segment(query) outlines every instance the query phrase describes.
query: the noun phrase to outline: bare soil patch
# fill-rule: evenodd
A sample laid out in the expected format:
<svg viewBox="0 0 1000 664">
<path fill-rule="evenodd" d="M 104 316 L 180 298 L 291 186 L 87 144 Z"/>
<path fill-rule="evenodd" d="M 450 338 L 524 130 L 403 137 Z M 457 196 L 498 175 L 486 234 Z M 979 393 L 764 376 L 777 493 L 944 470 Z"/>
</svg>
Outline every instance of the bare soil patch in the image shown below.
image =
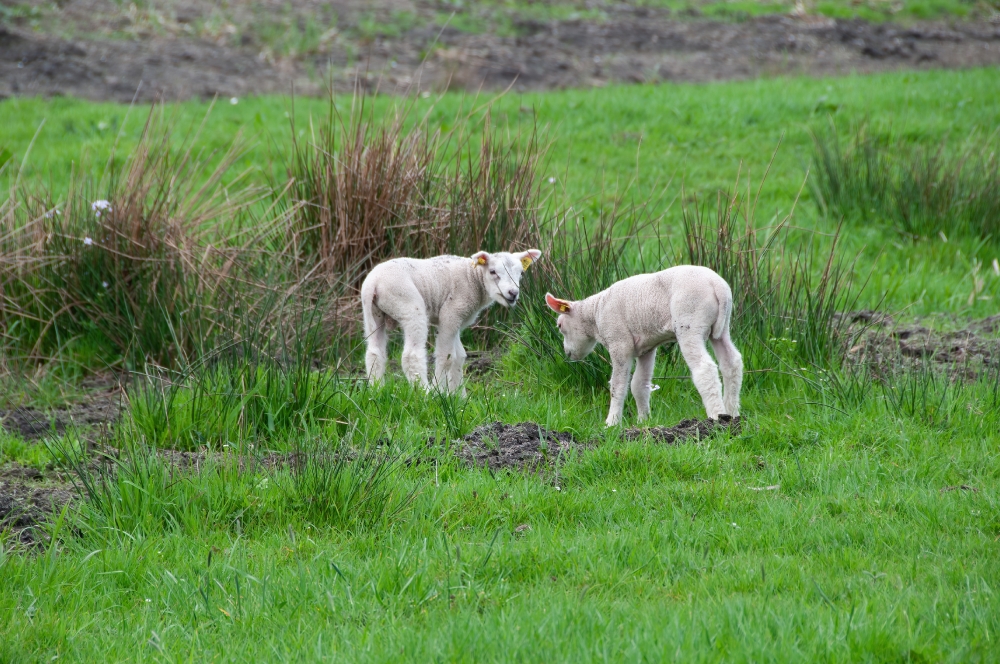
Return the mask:
<svg viewBox="0 0 1000 664">
<path fill-rule="evenodd" d="M 18 407 L 6 410 L 0 409 L 0 425 L 10 433 L 18 434 L 26 440 L 39 439 L 49 435 L 60 435 L 69 427 L 82 427 L 99 430 L 108 426 L 118 420 L 121 411 L 120 396 L 116 394 L 96 394 L 82 401 L 59 408 L 43 409 L 32 407 Z"/>
<path fill-rule="evenodd" d="M 710 437 L 721 430 L 739 431 L 742 418 L 738 416 L 734 418 L 727 415 L 720 415 L 718 420 L 705 419 L 707 420 L 686 419 L 671 427 L 650 427 L 646 428 L 636 427 L 625 430 L 625 439 L 634 440 L 648 436 L 658 442 L 673 444 L 692 438 L 698 440 Z"/>
<path fill-rule="evenodd" d="M 385 91 L 464 89 L 542 90 L 568 87 L 601 86 L 611 82 L 702 81 L 741 79 L 782 74 L 828 75 L 913 68 L 957 68 L 1000 64 L 1000 25 L 987 22 L 920 22 L 904 25 L 802 16 L 775 15 L 733 23 L 678 16 L 667 9 L 608 4 L 592 17 L 542 21 L 508 13 L 502 29 L 487 17 L 479 17 L 478 27 L 457 29 L 440 3 L 432 0 L 318 1 L 235 0 L 224 5 L 204 0 L 180 0 L 162 5 L 117 3 L 110 0 L 70 0 L 45 6 L 37 20 L 15 19 L 0 29 L 0 95 L 72 95 L 96 100 L 171 99 L 230 97 L 268 93 L 322 94 L 326 81 L 347 89 L 359 78 L 364 86 Z"/>
<path fill-rule="evenodd" d="M 1000 315 L 964 322 L 938 317 L 901 325 L 891 316 L 871 311 L 859 311 L 842 315 L 847 318 L 844 333 L 852 345 L 847 352 L 848 361 L 857 364 L 866 364 L 878 371 L 890 374 L 902 369 L 922 367 L 937 368 L 972 379 L 1000 366 Z M 930 328 L 923 323 L 934 324 Z"/>
<path fill-rule="evenodd" d="M 494 422 L 478 427 L 465 437 L 456 453 L 458 457 L 474 466 L 487 467 L 492 470 L 511 469 L 534 471 L 553 466 L 574 448 L 579 446 L 570 433 L 553 431 L 533 422 L 527 422 L 511 425 Z"/>
<path fill-rule="evenodd" d="M 70 485 L 52 482 L 46 475 L 36 469 L 13 464 L 0 469 L 0 534 L 8 530 L 15 540 L 26 545 L 36 544 L 47 540 L 44 526 L 69 503 L 79 496 Z"/>
</svg>

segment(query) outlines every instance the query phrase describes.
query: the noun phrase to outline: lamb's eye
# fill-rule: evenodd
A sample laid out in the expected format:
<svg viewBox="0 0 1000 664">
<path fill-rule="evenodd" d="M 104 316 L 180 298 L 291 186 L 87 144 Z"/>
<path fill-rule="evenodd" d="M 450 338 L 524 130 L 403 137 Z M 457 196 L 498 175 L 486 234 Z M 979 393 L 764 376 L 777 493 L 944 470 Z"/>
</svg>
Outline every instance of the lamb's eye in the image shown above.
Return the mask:
<svg viewBox="0 0 1000 664">
<path fill-rule="evenodd" d="M 490 274 L 495 276 L 496 275 L 496 271 L 494 269 L 490 269 Z"/>
</svg>

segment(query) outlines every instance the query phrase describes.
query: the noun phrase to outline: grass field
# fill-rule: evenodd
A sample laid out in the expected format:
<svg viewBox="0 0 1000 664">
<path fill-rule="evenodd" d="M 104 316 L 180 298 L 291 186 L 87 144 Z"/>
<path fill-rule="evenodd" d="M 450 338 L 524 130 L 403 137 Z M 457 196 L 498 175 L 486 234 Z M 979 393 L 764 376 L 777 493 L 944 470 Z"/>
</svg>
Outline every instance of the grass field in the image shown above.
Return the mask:
<svg viewBox="0 0 1000 664">
<path fill-rule="evenodd" d="M 498 320 L 510 330 L 501 357 L 485 377 L 471 379 L 467 399 L 413 391 L 400 380 L 375 389 L 312 363 L 318 356 L 358 358 L 350 338 L 326 355 L 310 349 L 272 366 L 250 351 L 231 356 L 175 390 L 133 389 L 127 416 L 107 441 L 125 451 L 113 476 L 88 471 L 77 432 L 39 444 L 0 432 L 0 463 L 76 468 L 89 497 L 49 525 L 49 544 L 26 550 L 11 541 L 0 547 L 0 662 L 68 660 L 629 661 L 789 661 L 958 662 L 999 660 L 1000 589 L 1000 374 L 995 366 L 972 366 L 956 380 L 953 367 L 901 363 L 886 376 L 812 349 L 807 326 L 789 327 L 802 338 L 735 333 L 750 363 L 741 430 L 669 446 L 602 427 L 608 403 L 606 362 L 568 365 L 559 358 L 549 318 L 532 306 Z M 755 223 L 769 226 L 789 214 L 814 159 L 813 134 L 834 126 L 846 138 L 858 122 L 893 135 L 895 148 L 996 145 L 1000 75 L 995 69 L 698 85 L 634 86 L 503 98 L 494 103 L 494 124 L 542 128 L 551 143 L 540 187 L 553 189 L 552 206 L 585 209 L 584 223 L 594 224 L 608 199 L 653 200 L 657 238 L 669 246 L 655 255 L 634 238 L 622 265 L 675 260 L 684 253 L 681 189 L 715 205 L 714 191 L 750 174 L 751 198 L 781 140 L 756 206 Z M 906 236 L 887 219 L 863 210 L 846 216 L 835 256 L 847 262 L 841 308 L 879 307 L 903 321 L 935 315 L 927 325 L 951 329 L 996 313 L 1000 294 L 997 236 L 954 235 L 946 218 L 923 237 Z M 58 200 L 73 174 L 99 170 L 120 133 L 120 155 L 136 145 L 145 110 L 66 99 L 0 101 L 1 139 L 28 183 L 45 182 Z M 453 440 L 492 420 L 539 423 L 584 443 L 556 468 L 534 473 L 470 469 L 429 437 Z M 235 167 L 263 186 L 289 144 L 288 98 L 219 100 L 196 145 L 218 151 L 242 128 L 253 141 Z M 825 211 L 807 184 L 791 220 L 812 278 L 822 272 L 840 217 Z M 666 426 L 704 410 L 675 353 L 659 360 L 651 423 Z M 203 443 L 216 452 L 197 471 L 178 472 L 148 450 L 150 445 L 191 449 Z M 434 126 L 446 126 L 474 102 L 466 97 L 419 100 Z M 313 460 L 304 469 L 239 467 L 237 459 L 293 451 Z M 10 396 L 53 400 L 73 388 L 35 373 L 40 388 L 13 387 Z M 298 98 L 294 106 L 297 133 L 324 114 L 324 102 Z M 180 127 L 201 121 L 207 105 L 189 102 L 166 109 Z M 531 276 L 524 295 L 537 298 L 546 282 Z"/>
</svg>

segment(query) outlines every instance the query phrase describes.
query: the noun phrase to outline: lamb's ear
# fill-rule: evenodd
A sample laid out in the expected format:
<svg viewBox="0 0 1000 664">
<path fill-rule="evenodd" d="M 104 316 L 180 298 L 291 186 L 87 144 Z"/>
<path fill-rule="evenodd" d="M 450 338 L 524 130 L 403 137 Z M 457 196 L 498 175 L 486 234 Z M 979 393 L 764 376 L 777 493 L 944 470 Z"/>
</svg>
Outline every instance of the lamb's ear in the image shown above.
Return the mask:
<svg viewBox="0 0 1000 664">
<path fill-rule="evenodd" d="M 556 298 L 550 293 L 546 293 L 545 299 L 548 306 L 553 310 L 559 313 L 569 313 L 573 307 L 569 301 Z"/>
<path fill-rule="evenodd" d="M 530 249 L 526 251 L 518 254 L 521 263 L 524 270 L 528 269 L 532 263 L 540 258 L 543 253 L 537 249 Z"/>
<path fill-rule="evenodd" d="M 480 251 L 472 256 L 473 264 L 476 266 L 483 266 L 487 264 L 489 260 L 490 256 L 488 252 L 484 251 Z"/>
</svg>

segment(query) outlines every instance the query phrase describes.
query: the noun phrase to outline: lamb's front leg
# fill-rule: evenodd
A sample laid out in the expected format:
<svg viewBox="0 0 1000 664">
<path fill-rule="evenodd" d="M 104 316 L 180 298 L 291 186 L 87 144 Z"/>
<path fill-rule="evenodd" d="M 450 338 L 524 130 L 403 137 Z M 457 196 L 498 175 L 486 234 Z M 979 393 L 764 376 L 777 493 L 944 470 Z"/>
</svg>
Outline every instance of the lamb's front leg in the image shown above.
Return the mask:
<svg viewBox="0 0 1000 664">
<path fill-rule="evenodd" d="M 463 372 L 464 368 L 464 363 L 467 357 L 467 354 L 461 342 L 460 332 L 455 335 L 453 352 L 451 365 L 448 377 L 448 383 L 452 392 L 458 390 L 463 397 L 466 395 Z"/>
<path fill-rule="evenodd" d="M 438 389 L 447 393 L 451 392 L 458 386 L 451 379 L 454 372 L 453 367 L 455 363 L 455 348 L 459 331 L 442 324 L 438 327 L 438 332 L 435 342 L 435 384 Z M 459 378 L 461 375 L 461 365 L 459 365 Z"/>
<path fill-rule="evenodd" d="M 612 374 L 610 383 L 611 399 L 609 414 L 605 423 L 609 427 L 618 425 L 621 421 L 623 412 L 624 404 L 628 394 L 629 381 L 633 356 L 628 353 L 616 353 L 612 350 L 611 354 L 612 366 Z"/>
<path fill-rule="evenodd" d="M 639 356 L 631 383 L 631 391 L 636 402 L 639 421 L 645 420 L 650 415 L 650 396 L 654 388 L 651 382 L 655 365 L 656 347 L 643 355 Z"/>
</svg>

